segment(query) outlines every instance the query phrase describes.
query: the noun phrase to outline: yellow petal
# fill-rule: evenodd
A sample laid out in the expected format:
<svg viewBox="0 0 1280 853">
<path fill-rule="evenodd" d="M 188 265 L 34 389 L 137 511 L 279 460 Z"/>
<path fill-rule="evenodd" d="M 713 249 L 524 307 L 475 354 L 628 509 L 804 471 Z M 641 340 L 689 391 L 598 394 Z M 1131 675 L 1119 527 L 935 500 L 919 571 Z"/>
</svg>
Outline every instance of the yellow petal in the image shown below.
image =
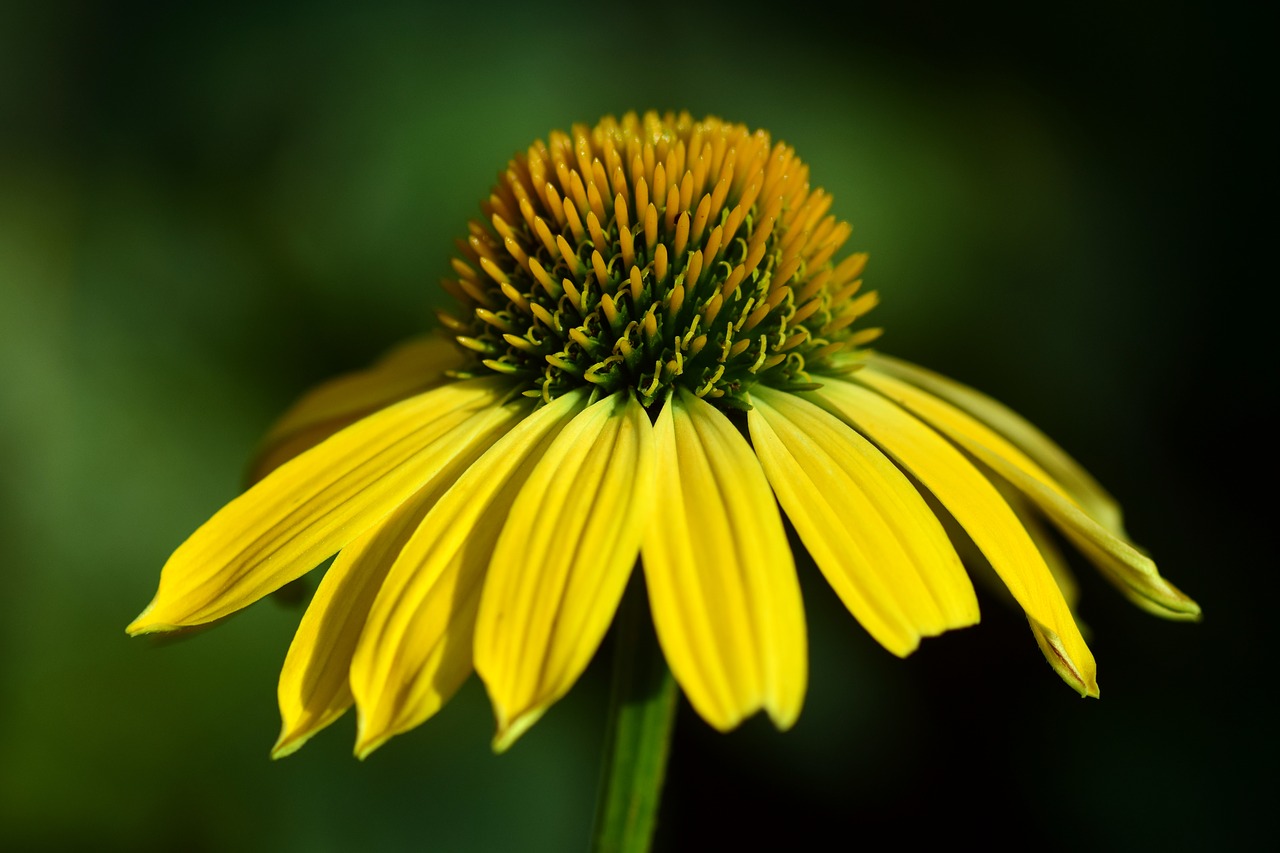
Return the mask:
<svg viewBox="0 0 1280 853">
<path fill-rule="evenodd" d="M 428 512 L 466 469 L 515 422 L 499 422 L 494 429 L 474 435 L 437 477 L 369 531 L 342 549 L 328 569 L 303 617 L 289 649 L 279 680 L 278 696 L 283 728 L 272 754 L 278 758 L 293 752 L 314 734 L 335 720 L 353 704 L 349 675 L 353 656 L 370 610 L 392 564 Z M 470 670 L 468 652 L 466 671 Z"/>
<path fill-rule="evenodd" d="M 1020 495 L 1011 493 L 1011 487 L 997 483 L 998 490 L 1015 513 L 1044 559 L 1068 606 L 1082 635 L 1087 639 L 1090 635 L 1087 627 L 1079 618 L 1077 607 L 1079 596 L 1078 586 L 1059 548 L 1037 515 Z M 1083 695 L 1089 695 L 1090 687 L 1081 680 L 1078 673 L 1069 666 L 1055 643 L 1056 637 L 1033 619 L 1028 618 L 1029 625 L 1037 644 L 1056 673 L 1074 689 Z M 1095 685 L 1092 692 L 1095 697 L 1099 694 Z"/>
<path fill-rule="evenodd" d="M 1053 630 L 1028 615 L 1028 619 L 1034 638 L 1049 664 L 1062 680 L 1084 697 L 1098 698 L 1101 693 L 1096 681 L 1096 674 L 1092 668 L 1082 668 L 1076 663 L 1079 659 L 1078 654 L 1067 648 L 1063 638 Z"/>
<path fill-rule="evenodd" d="M 893 653 L 904 657 L 918 646 L 920 638 L 978 622 L 979 613 L 972 585 L 941 525 L 906 477 L 865 439 L 829 413 L 792 394 L 758 386 L 751 391 L 753 407 L 747 418 L 755 450 L 780 502 L 813 558 L 848 608 L 873 637 Z"/>
<path fill-rule="evenodd" d="M 690 392 L 680 389 L 664 406 L 655 425 L 658 507 L 642 546 L 644 571 L 658 638 L 678 682 L 699 714 L 718 730 L 727 730 L 763 707 L 781 729 L 791 726 L 800 712 L 807 680 L 806 637 L 800 590 L 791 553 L 773 494 L 751 447 L 727 417 Z"/>
<path fill-rule="evenodd" d="M 1078 617 L 1079 587 L 1074 575 L 1066 561 L 1058 542 L 1045 525 L 1041 514 L 1028 503 L 1023 496 L 1005 482 L 997 478 L 990 481 L 1010 507 L 1030 537 L 1043 558 L 1087 641 L 1090 635 Z M 1017 603 L 983 554 L 945 508 L 926 490 L 923 496 L 938 517 L 975 584 L 999 599 L 1008 607 L 1017 607 Z"/>
<path fill-rule="evenodd" d="M 1159 575 L 1153 561 L 1129 542 L 1089 516 L 1050 475 L 1016 447 L 972 417 L 925 392 L 868 367 L 855 375 L 855 381 L 865 384 L 917 414 L 1009 482 L 1038 506 L 1055 524 L 1127 597 L 1149 612 L 1171 619 L 1197 619 L 1200 614 L 1200 606 Z"/>
<path fill-rule="evenodd" d="M 1071 672 L 1068 682 L 1087 695 L 1097 695 L 1096 664 L 1047 565 L 1019 520 L 991 483 L 950 442 L 886 398 L 866 388 L 838 379 L 828 379 L 821 389 L 808 396 L 864 433 L 930 490 L 973 539 L 1024 611 L 1037 625 L 1052 652 L 1051 663 L 1060 673 Z"/>
<path fill-rule="evenodd" d="M 248 483 L 256 483 L 278 466 L 368 414 L 448 382 L 444 372 L 457 366 L 463 361 L 459 348 L 451 338 L 434 334 L 407 342 L 389 352 L 371 368 L 336 377 L 308 391 L 281 416 L 261 442 L 249 471 Z"/>
<path fill-rule="evenodd" d="M 1016 515 L 1044 559 L 1068 606 L 1075 616 L 1080 596 L 1078 583 L 1061 550 L 1049 531 L 1045 526 L 1041 518 L 1021 496 L 1015 493 L 1007 486 L 997 488 Z M 1076 621 L 1087 638 L 1088 634 L 1076 614 Z"/>
<path fill-rule="evenodd" d="M 916 386 L 950 403 L 981 421 L 1004 437 L 1034 461 L 1102 526 L 1120 536 L 1124 536 L 1121 509 L 1114 498 L 1076 461 L 1031 423 L 1001 403 L 972 388 L 916 365 L 876 352 L 869 357 L 868 366 Z"/>
<path fill-rule="evenodd" d="M 472 672 L 472 639 L 482 581 L 503 522 L 526 479 L 553 440 L 585 405 L 586 392 L 568 393 L 526 417 L 466 470 L 423 518 L 394 561 L 370 611 L 351 664 L 351 687 L 360 713 L 356 752 L 362 759 L 388 739 L 420 724 L 440 709 Z"/>
<path fill-rule="evenodd" d="M 612 618 L 638 555 L 642 532 L 651 520 L 655 480 L 652 426 L 644 410 L 631 393 L 622 391 L 585 409 L 556 439 L 524 485 L 504 525 L 486 579 L 475 633 L 475 664 L 493 702 L 498 728 L 493 748 L 503 751 L 571 686 L 594 654 Z"/>
<path fill-rule="evenodd" d="M 484 379 L 453 383 L 403 401 L 357 422 L 286 464 L 220 510 L 177 549 L 163 568 L 156 597 L 127 630 L 134 635 L 209 622 L 238 610 L 311 569 L 381 520 L 438 474 L 471 439 L 519 416 L 516 406 L 500 406 L 509 386 L 501 380 Z"/>
</svg>

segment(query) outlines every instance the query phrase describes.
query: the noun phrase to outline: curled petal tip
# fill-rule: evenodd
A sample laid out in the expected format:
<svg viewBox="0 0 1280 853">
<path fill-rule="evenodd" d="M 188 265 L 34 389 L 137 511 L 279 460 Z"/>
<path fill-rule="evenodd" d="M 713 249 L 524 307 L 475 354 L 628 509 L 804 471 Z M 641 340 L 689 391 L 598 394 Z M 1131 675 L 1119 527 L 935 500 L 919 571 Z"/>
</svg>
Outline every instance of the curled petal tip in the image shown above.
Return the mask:
<svg viewBox="0 0 1280 853">
<path fill-rule="evenodd" d="M 1100 689 L 1095 679 L 1086 680 L 1069 678 L 1060 671 L 1059 674 L 1068 684 L 1080 694 L 1081 698 L 1100 698 Z"/>
<path fill-rule="evenodd" d="M 1054 671 L 1071 687 L 1083 697 L 1099 698 L 1100 693 L 1096 678 L 1096 670 L 1092 657 L 1086 648 L 1084 652 L 1087 658 L 1081 666 L 1069 655 L 1060 637 L 1051 630 L 1028 617 L 1036 641 Z"/>
<path fill-rule="evenodd" d="M 133 637 L 157 633 L 168 632 L 179 630 L 182 626 L 169 623 L 156 618 L 152 613 L 153 606 L 149 605 L 146 609 L 127 626 L 125 630 L 129 636 Z"/>
<path fill-rule="evenodd" d="M 274 761 L 291 755 L 303 746 L 311 736 L 292 729 L 286 725 L 282 730 L 276 742 L 271 749 L 270 756 Z"/>
<path fill-rule="evenodd" d="M 492 748 L 495 754 L 501 754 L 508 750 L 522 735 L 538 721 L 545 711 L 546 707 L 539 707 L 525 712 L 508 721 L 501 717 L 499 719 L 498 729 L 492 741 Z"/>
<path fill-rule="evenodd" d="M 388 739 L 384 737 L 368 740 L 358 739 L 352 754 L 361 761 L 364 761 Z"/>
<path fill-rule="evenodd" d="M 302 741 L 284 742 L 278 742 L 271 748 L 270 757 L 274 760 L 278 760 L 293 754 L 301 747 Z"/>
<path fill-rule="evenodd" d="M 770 719 L 778 731 L 783 732 L 789 731 L 795 724 L 798 719 L 800 711 L 799 706 L 798 708 L 781 710 L 772 708 L 768 709 L 768 714 Z"/>
<path fill-rule="evenodd" d="M 162 629 L 153 622 L 155 621 L 148 618 L 155 605 L 155 601 L 153 599 L 144 609 L 125 629 L 129 636 L 137 636 L 143 634 L 149 633 Z"/>
<path fill-rule="evenodd" d="M 159 595 L 147 605 L 147 606 L 125 629 L 129 636 L 138 636 L 156 634 L 182 636 L 198 633 L 224 621 L 225 617 L 204 621 L 190 621 L 182 617 L 186 615 L 172 607 L 167 608 L 158 607 Z"/>
<path fill-rule="evenodd" d="M 1162 578 L 1163 585 L 1166 593 L 1165 597 L 1158 602 L 1167 613 L 1156 609 L 1156 614 L 1177 621 L 1202 621 L 1202 609 L 1198 603 L 1172 584 Z"/>
<path fill-rule="evenodd" d="M 367 725 L 367 720 L 362 713 L 358 718 L 356 742 L 353 751 L 354 756 L 359 760 L 363 761 L 393 736 L 394 732 L 376 730 Z"/>
</svg>

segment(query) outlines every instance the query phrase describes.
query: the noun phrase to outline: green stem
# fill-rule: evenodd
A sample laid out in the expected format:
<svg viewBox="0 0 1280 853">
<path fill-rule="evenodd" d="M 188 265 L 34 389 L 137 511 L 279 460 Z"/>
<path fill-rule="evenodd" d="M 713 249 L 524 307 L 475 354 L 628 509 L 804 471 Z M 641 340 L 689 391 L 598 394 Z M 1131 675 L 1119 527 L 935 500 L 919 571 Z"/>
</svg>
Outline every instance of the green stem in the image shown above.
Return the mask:
<svg viewBox="0 0 1280 853">
<path fill-rule="evenodd" d="M 613 668 L 613 678 L 601 786 L 597 804 L 592 850 L 596 853 L 646 853 L 650 847 L 664 779 L 676 702 L 675 684 L 652 627 L 643 584 L 636 582 L 628 590 L 619 612 Z"/>
</svg>

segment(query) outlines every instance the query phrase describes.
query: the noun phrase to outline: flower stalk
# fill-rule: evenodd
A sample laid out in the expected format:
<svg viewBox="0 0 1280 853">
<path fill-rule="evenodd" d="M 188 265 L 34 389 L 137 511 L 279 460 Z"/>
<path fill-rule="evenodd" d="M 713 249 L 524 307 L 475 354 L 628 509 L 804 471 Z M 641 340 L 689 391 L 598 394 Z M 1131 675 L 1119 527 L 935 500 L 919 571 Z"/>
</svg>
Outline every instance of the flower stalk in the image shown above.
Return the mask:
<svg viewBox="0 0 1280 853">
<path fill-rule="evenodd" d="M 596 853 L 646 853 L 650 848 L 663 786 L 676 705 L 675 683 L 656 638 L 642 583 L 634 578 L 619 611 L 616 630 L 612 685 L 601 777 L 591 849 Z"/>
</svg>

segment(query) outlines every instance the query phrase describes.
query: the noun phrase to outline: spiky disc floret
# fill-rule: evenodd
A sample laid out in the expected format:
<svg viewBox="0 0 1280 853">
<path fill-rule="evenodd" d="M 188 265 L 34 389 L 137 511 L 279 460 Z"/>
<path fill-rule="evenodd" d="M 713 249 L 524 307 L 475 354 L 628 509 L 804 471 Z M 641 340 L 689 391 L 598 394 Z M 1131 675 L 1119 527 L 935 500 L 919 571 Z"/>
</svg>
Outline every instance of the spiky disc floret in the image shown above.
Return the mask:
<svg viewBox="0 0 1280 853">
<path fill-rule="evenodd" d="M 808 186 L 808 169 L 787 145 L 771 142 L 768 134 L 718 120 L 651 112 L 554 133 L 511 161 L 482 208 L 489 224 L 473 221 L 445 288 L 462 304 L 461 312 L 440 312 L 440 319 L 472 357 L 459 377 L 501 373 L 527 383 L 524 394 L 548 401 L 570 389 L 591 384 L 608 393 L 630 387 L 646 407 L 676 383 L 724 407 L 744 407 L 744 393 L 755 383 L 793 390 L 817 387 L 810 371 L 830 371 L 852 351 L 878 336 L 879 329 L 852 330 L 852 324 L 877 303 L 875 291 L 858 295 L 865 253 L 832 260 L 852 229 L 829 214 L 831 196 Z"/>
</svg>

